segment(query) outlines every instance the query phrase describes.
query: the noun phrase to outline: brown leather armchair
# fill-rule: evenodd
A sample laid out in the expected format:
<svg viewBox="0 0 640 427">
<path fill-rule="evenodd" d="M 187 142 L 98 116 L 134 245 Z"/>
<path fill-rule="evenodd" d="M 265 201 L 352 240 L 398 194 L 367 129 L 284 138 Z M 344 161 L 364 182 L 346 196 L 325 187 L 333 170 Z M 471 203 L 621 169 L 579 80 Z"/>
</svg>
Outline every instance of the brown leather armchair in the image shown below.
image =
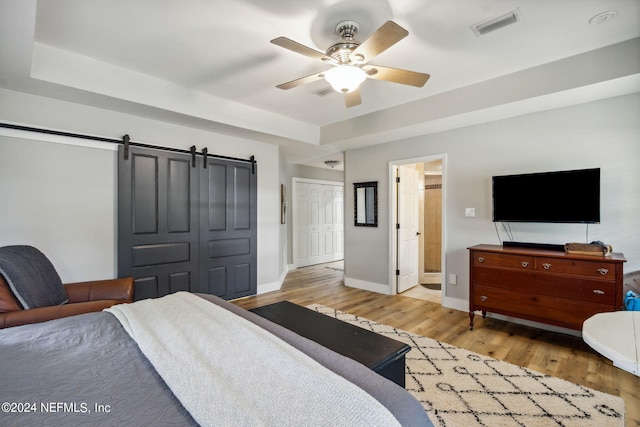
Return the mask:
<svg viewBox="0 0 640 427">
<path fill-rule="evenodd" d="M 80 314 L 100 311 L 113 305 L 121 303 L 128 303 L 133 302 L 134 286 L 132 277 L 115 279 L 70 283 L 63 285 L 69 301 L 64 304 L 25 309 L 13 293 L 4 276 L 0 273 L 0 328 L 4 328 L 26 324 L 37 323 L 64 317 Z"/>
<path fill-rule="evenodd" d="M 11 311 L 0 312 L 0 328 L 4 328 L 26 324 L 42 322 L 59 318 L 80 314 L 100 311 L 113 305 L 121 303 L 129 303 L 133 301 L 133 277 L 64 284 L 69 300 L 67 304 L 29 309 L 23 309 L 13 295 L 4 278 L 0 274 L 0 288 L 4 287 L 4 291 L 0 289 L 0 311 L 9 307 Z"/>
</svg>

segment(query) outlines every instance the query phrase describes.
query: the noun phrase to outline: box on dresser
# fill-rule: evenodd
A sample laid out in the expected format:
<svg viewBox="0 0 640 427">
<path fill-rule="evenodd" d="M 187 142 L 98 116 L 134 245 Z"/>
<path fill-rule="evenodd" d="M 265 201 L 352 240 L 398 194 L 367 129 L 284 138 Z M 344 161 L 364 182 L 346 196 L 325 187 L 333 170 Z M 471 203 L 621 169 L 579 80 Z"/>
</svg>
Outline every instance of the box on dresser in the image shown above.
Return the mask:
<svg viewBox="0 0 640 427">
<path fill-rule="evenodd" d="M 469 291 L 470 311 L 470 328 L 473 329 L 475 311 L 481 311 L 484 316 L 490 312 L 581 331 L 583 321 L 597 313 L 621 310 L 623 298 L 623 264 L 626 260 L 621 253 L 613 253 L 608 256 L 600 256 L 573 254 L 560 251 L 491 245 L 479 245 L 468 248 L 470 253 L 470 287 Z"/>
</svg>

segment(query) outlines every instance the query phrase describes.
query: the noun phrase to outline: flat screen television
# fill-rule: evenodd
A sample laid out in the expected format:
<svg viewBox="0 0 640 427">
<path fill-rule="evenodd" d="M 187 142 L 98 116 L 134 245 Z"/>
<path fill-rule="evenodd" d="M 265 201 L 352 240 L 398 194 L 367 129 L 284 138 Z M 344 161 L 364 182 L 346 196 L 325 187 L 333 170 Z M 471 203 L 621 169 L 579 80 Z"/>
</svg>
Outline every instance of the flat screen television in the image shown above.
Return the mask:
<svg viewBox="0 0 640 427">
<path fill-rule="evenodd" d="M 493 222 L 500 222 L 577 223 L 600 223 L 600 168 L 587 169 L 513 175 L 492 176 L 493 207 Z"/>
</svg>

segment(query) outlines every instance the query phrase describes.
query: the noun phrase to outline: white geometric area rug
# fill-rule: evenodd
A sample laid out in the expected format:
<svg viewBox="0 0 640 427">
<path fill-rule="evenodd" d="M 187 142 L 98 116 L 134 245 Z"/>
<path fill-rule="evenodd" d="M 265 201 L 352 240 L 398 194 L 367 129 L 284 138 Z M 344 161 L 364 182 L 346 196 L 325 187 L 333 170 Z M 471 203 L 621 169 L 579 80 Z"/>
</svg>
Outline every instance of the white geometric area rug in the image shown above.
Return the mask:
<svg viewBox="0 0 640 427">
<path fill-rule="evenodd" d="M 306 307 L 321 313 L 405 343 L 412 347 L 406 358 L 406 389 L 420 401 L 434 424 L 448 427 L 469 426 L 582 426 L 624 426 L 625 405 L 621 398 L 581 386 L 573 383 L 475 353 L 444 343 L 320 305 L 314 304 Z"/>
</svg>

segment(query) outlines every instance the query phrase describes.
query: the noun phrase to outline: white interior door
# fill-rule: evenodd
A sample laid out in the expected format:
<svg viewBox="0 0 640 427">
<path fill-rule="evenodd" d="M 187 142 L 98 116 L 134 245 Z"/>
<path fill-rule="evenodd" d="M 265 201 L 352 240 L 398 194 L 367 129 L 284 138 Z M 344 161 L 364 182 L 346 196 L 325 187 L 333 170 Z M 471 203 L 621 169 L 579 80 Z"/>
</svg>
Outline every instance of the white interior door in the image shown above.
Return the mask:
<svg viewBox="0 0 640 427">
<path fill-rule="evenodd" d="M 343 259 L 344 254 L 343 233 L 344 229 L 343 212 L 343 185 L 302 182 L 294 181 L 293 249 L 294 259 L 294 264 L 299 267 Z"/>
<path fill-rule="evenodd" d="M 322 212 L 322 235 L 323 241 L 321 246 L 322 250 L 321 262 L 329 262 L 334 261 L 334 256 L 336 247 L 335 224 L 334 225 L 335 219 L 334 200 L 335 198 L 333 186 L 325 185 L 321 185 L 322 201 L 321 200 Z"/>
<path fill-rule="evenodd" d="M 323 247 L 321 214 L 322 216 L 321 205 L 321 187 L 317 184 L 308 184 L 309 192 L 308 204 L 309 218 L 307 231 L 309 235 L 309 252 L 308 265 L 318 264 L 322 262 Z"/>
<path fill-rule="evenodd" d="M 293 246 L 293 257 L 298 264 L 307 265 L 309 256 L 309 227 L 308 225 L 309 219 L 308 188 L 308 184 L 304 183 L 294 183 L 295 188 L 292 194 L 294 195 L 293 204 L 293 212 L 292 217 L 294 222 L 293 227 L 296 231 L 293 236 L 292 240 Z"/>
<path fill-rule="evenodd" d="M 311 265 L 318 262 L 320 251 L 319 246 L 320 242 L 319 215 L 319 198 L 318 185 L 314 185 L 306 183 L 296 183 L 296 199 L 294 203 L 296 212 L 295 218 L 296 234 L 294 237 L 296 240 L 296 244 L 294 248 L 294 254 L 299 266 Z"/>
<path fill-rule="evenodd" d="M 419 228 L 418 219 L 418 186 L 419 172 L 412 166 L 398 166 L 397 199 L 397 246 L 397 266 L 399 273 L 397 276 L 397 292 L 400 293 L 418 285 L 418 250 L 419 236 L 418 232 Z"/>
<path fill-rule="evenodd" d="M 322 197 L 322 216 L 321 220 L 322 224 L 323 244 L 322 246 L 323 254 L 321 262 L 330 262 L 343 259 L 343 233 L 344 229 L 343 220 L 343 187 L 334 185 L 325 185 L 321 185 Z"/>
</svg>

